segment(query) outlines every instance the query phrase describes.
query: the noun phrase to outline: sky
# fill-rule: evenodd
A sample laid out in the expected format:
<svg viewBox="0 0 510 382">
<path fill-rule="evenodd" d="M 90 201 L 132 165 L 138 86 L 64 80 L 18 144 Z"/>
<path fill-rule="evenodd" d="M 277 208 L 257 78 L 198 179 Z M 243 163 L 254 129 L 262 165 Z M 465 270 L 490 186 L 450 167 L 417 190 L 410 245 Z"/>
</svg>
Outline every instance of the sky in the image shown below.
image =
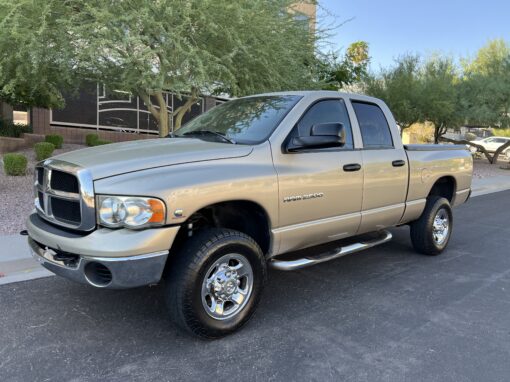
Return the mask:
<svg viewBox="0 0 510 382">
<path fill-rule="evenodd" d="M 441 53 L 458 57 L 472 57 L 478 49 L 492 39 L 502 38 L 510 42 L 510 0 L 427 0 L 415 1 L 393 0 L 319 0 L 320 5 L 335 16 L 326 16 L 324 10 L 319 10 L 319 25 L 325 26 L 351 19 L 337 29 L 330 40 L 334 49 L 345 49 L 350 43 L 361 40 L 368 41 L 372 59 L 370 68 L 376 71 L 381 67 L 386 67 L 392 64 L 394 58 L 405 53 L 418 53 L 422 55 Z"/>
</svg>

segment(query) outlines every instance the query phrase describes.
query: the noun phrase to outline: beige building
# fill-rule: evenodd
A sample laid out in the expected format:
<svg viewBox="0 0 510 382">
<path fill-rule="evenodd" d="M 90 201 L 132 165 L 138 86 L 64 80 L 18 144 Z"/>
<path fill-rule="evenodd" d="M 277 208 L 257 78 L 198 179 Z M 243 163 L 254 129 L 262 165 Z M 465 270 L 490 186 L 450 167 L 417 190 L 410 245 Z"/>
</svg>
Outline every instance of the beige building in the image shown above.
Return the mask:
<svg viewBox="0 0 510 382">
<path fill-rule="evenodd" d="M 316 26 L 317 8 L 316 1 L 312 0 L 305 1 L 301 1 L 295 4 L 292 8 L 293 11 L 296 12 L 296 18 L 300 20 L 305 21 L 309 24 L 311 31 L 315 31 Z"/>
</svg>

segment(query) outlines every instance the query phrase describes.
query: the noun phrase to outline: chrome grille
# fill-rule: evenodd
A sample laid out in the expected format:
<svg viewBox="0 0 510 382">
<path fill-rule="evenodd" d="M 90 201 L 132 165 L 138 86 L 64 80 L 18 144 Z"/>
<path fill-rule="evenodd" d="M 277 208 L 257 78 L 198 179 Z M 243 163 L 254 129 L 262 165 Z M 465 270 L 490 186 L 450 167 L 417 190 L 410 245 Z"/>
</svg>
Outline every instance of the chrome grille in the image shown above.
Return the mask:
<svg viewBox="0 0 510 382">
<path fill-rule="evenodd" d="M 37 165 L 36 169 L 34 183 L 35 193 L 35 204 L 37 212 L 41 217 L 55 224 L 65 227 L 79 230 L 88 231 L 93 230 L 96 226 L 93 183 L 91 175 L 89 171 L 73 164 L 62 161 L 50 159 Z"/>
</svg>

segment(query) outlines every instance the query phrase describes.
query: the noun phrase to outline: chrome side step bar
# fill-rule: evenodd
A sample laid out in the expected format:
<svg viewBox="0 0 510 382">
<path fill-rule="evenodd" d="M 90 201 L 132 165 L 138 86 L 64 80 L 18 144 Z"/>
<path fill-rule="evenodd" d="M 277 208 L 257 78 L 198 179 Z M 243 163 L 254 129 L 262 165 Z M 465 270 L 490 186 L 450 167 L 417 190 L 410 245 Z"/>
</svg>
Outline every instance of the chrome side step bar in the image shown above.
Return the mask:
<svg viewBox="0 0 510 382">
<path fill-rule="evenodd" d="M 342 257 L 346 255 L 368 249 L 375 246 L 388 242 L 392 238 L 392 234 L 388 231 L 382 231 L 381 236 L 370 240 L 354 243 L 314 257 L 308 257 L 292 260 L 284 260 L 274 259 L 270 260 L 269 264 L 272 268 L 284 271 L 291 271 L 307 267 Z"/>
</svg>

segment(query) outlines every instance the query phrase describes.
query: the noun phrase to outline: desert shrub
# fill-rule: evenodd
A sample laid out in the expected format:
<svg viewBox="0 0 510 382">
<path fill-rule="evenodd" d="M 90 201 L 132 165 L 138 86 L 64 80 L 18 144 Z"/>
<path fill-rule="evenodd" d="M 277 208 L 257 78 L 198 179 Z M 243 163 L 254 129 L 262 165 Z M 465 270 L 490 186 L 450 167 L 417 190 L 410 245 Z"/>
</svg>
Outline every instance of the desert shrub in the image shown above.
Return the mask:
<svg viewBox="0 0 510 382">
<path fill-rule="evenodd" d="M 96 146 L 108 144 L 112 143 L 111 141 L 107 140 L 101 140 L 99 136 L 96 134 L 88 134 L 86 137 L 86 145 L 89 146 Z"/>
<path fill-rule="evenodd" d="M 34 148 L 37 160 L 40 161 L 44 160 L 50 157 L 55 149 L 55 147 L 52 143 L 46 142 L 39 142 L 34 145 Z"/>
<path fill-rule="evenodd" d="M 493 127 L 492 132 L 494 136 L 506 137 L 510 137 L 510 128 L 503 128 L 497 129 L 499 128 L 494 128 Z"/>
<path fill-rule="evenodd" d="M 64 140 L 63 136 L 56 134 L 52 134 L 54 135 L 46 135 L 45 138 L 45 142 L 51 143 L 56 147 L 54 148 L 58 149 L 62 148 L 62 145 Z"/>
<path fill-rule="evenodd" d="M 466 132 L 464 137 L 466 140 L 471 141 L 475 140 L 477 137 L 474 133 L 468 132 Z"/>
<path fill-rule="evenodd" d="M 30 133 L 33 131 L 31 125 L 25 125 L 13 123 L 12 121 L 6 120 L 0 120 L 0 136 L 19 138 L 25 133 Z"/>
<path fill-rule="evenodd" d="M 89 134 L 87 135 L 86 136 L 86 145 L 89 146 L 95 146 L 97 141 L 99 141 L 99 136 L 96 134 Z"/>
<path fill-rule="evenodd" d="M 4 165 L 4 170 L 6 174 L 12 176 L 16 176 L 25 175 L 27 167 L 27 159 L 25 155 L 16 153 L 10 153 L 4 155 L 3 159 Z"/>
</svg>

